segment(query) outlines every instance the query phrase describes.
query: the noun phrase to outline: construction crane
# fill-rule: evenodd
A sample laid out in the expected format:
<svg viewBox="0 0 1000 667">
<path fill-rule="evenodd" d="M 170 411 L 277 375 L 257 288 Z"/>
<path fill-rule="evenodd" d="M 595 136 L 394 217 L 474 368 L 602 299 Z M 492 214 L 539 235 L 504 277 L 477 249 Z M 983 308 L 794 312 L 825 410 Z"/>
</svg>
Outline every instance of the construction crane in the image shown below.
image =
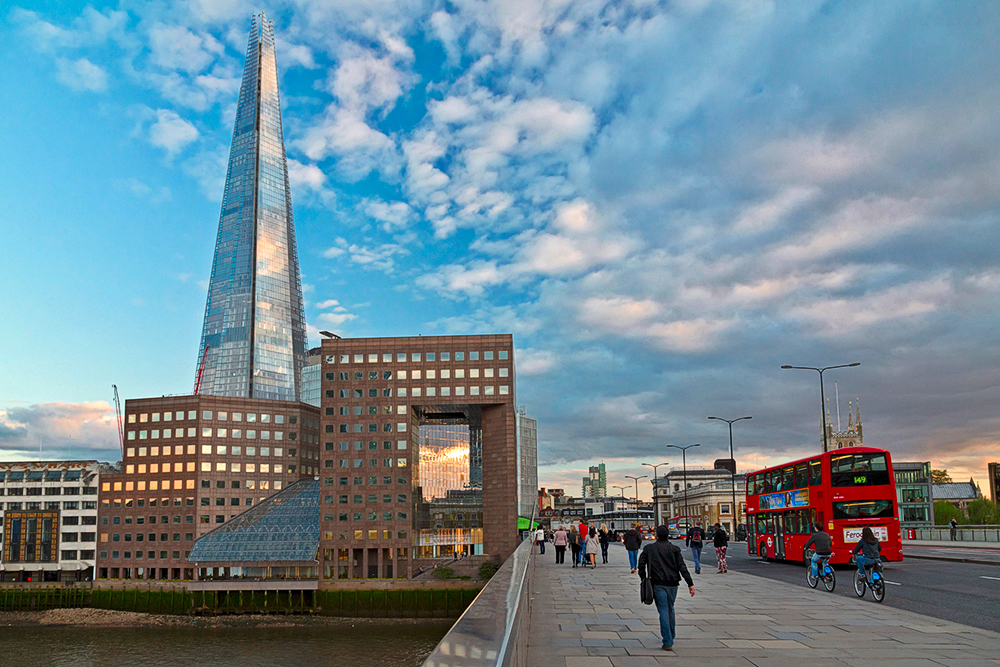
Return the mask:
<svg viewBox="0 0 1000 667">
<path fill-rule="evenodd" d="M 200 391 L 201 383 L 207 360 L 207 356 L 211 347 L 206 344 L 199 366 L 193 394 L 198 395 Z"/>
<path fill-rule="evenodd" d="M 117 428 L 119 439 L 121 459 L 124 460 L 124 426 L 120 400 L 118 391 L 116 385 L 112 385 L 114 396 L 114 401 L 117 419 Z"/>
</svg>

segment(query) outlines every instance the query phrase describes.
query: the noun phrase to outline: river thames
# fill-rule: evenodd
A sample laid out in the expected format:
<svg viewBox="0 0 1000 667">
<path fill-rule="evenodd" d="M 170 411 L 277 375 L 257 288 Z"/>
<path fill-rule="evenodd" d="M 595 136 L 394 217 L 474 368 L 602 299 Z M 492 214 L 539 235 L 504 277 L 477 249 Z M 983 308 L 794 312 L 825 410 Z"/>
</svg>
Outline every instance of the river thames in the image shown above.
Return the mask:
<svg viewBox="0 0 1000 667">
<path fill-rule="evenodd" d="M 16 626 L 0 627 L 0 663 L 7 665 L 45 665 L 53 667 L 272 667 L 290 666 L 414 667 L 420 664 L 451 626 L 452 621 L 359 621 L 338 622 L 240 627 L 156 627 Z"/>
</svg>

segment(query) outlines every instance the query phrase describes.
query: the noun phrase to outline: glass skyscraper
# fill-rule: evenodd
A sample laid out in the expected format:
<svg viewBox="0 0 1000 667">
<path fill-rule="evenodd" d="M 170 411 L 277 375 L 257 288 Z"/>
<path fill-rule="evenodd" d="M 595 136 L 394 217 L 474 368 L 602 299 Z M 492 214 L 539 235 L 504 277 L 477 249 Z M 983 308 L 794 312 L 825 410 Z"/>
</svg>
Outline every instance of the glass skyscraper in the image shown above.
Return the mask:
<svg viewBox="0 0 1000 667">
<path fill-rule="evenodd" d="M 300 374 L 305 363 L 306 345 L 304 314 L 278 90 L 273 23 L 262 13 L 253 17 L 237 110 L 196 374 L 196 392 L 200 394 L 282 400 L 300 400 Z"/>
</svg>

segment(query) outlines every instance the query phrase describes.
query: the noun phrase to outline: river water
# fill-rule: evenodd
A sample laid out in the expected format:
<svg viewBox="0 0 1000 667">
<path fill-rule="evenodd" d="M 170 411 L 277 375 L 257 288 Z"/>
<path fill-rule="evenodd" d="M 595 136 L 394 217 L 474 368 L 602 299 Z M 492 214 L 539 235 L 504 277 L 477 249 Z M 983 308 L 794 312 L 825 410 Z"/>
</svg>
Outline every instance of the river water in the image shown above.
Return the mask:
<svg viewBox="0 0 1000 667">
<path fill-rule="evenodd" d="M 353 626 L 348 623 L 317 626 L 216 628 L 154 627 L 85 627 L 61 626 L 0 627 L 0 665 L 42 665 L 54 667 L 300 667 L 414 667 L 420 664 L 452 625 L 449 621 L 362 623 Z"/>
</svg>

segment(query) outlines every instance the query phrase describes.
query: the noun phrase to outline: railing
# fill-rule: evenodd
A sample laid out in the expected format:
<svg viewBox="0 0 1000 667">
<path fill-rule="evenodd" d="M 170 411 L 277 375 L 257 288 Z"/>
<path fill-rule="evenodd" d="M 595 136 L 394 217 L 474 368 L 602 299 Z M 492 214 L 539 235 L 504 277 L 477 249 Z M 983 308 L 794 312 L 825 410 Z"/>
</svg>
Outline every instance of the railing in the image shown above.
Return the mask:
<svg viewBox="0 0 1000 667">
<path fill-rule="evenodd" d="M 970 542 L 989 542 L 1000 543 L 1000 526 L 992 525 L 975 525 L 973 526 L 960 526 L 956 531 L 955 541 Z M 946 527 L 936 528 L 916 528 L 916 540 L 951 541 L 950 528 Z"/>
<path fill-rule="evenodd" d="M 529 628 L 530 587 L 533 543 L 530 537 L 525 539 L 490 580 L 425 661 L 422 667 L 525 667 L 527 663 L 527 643 Z"/>
</svg>

